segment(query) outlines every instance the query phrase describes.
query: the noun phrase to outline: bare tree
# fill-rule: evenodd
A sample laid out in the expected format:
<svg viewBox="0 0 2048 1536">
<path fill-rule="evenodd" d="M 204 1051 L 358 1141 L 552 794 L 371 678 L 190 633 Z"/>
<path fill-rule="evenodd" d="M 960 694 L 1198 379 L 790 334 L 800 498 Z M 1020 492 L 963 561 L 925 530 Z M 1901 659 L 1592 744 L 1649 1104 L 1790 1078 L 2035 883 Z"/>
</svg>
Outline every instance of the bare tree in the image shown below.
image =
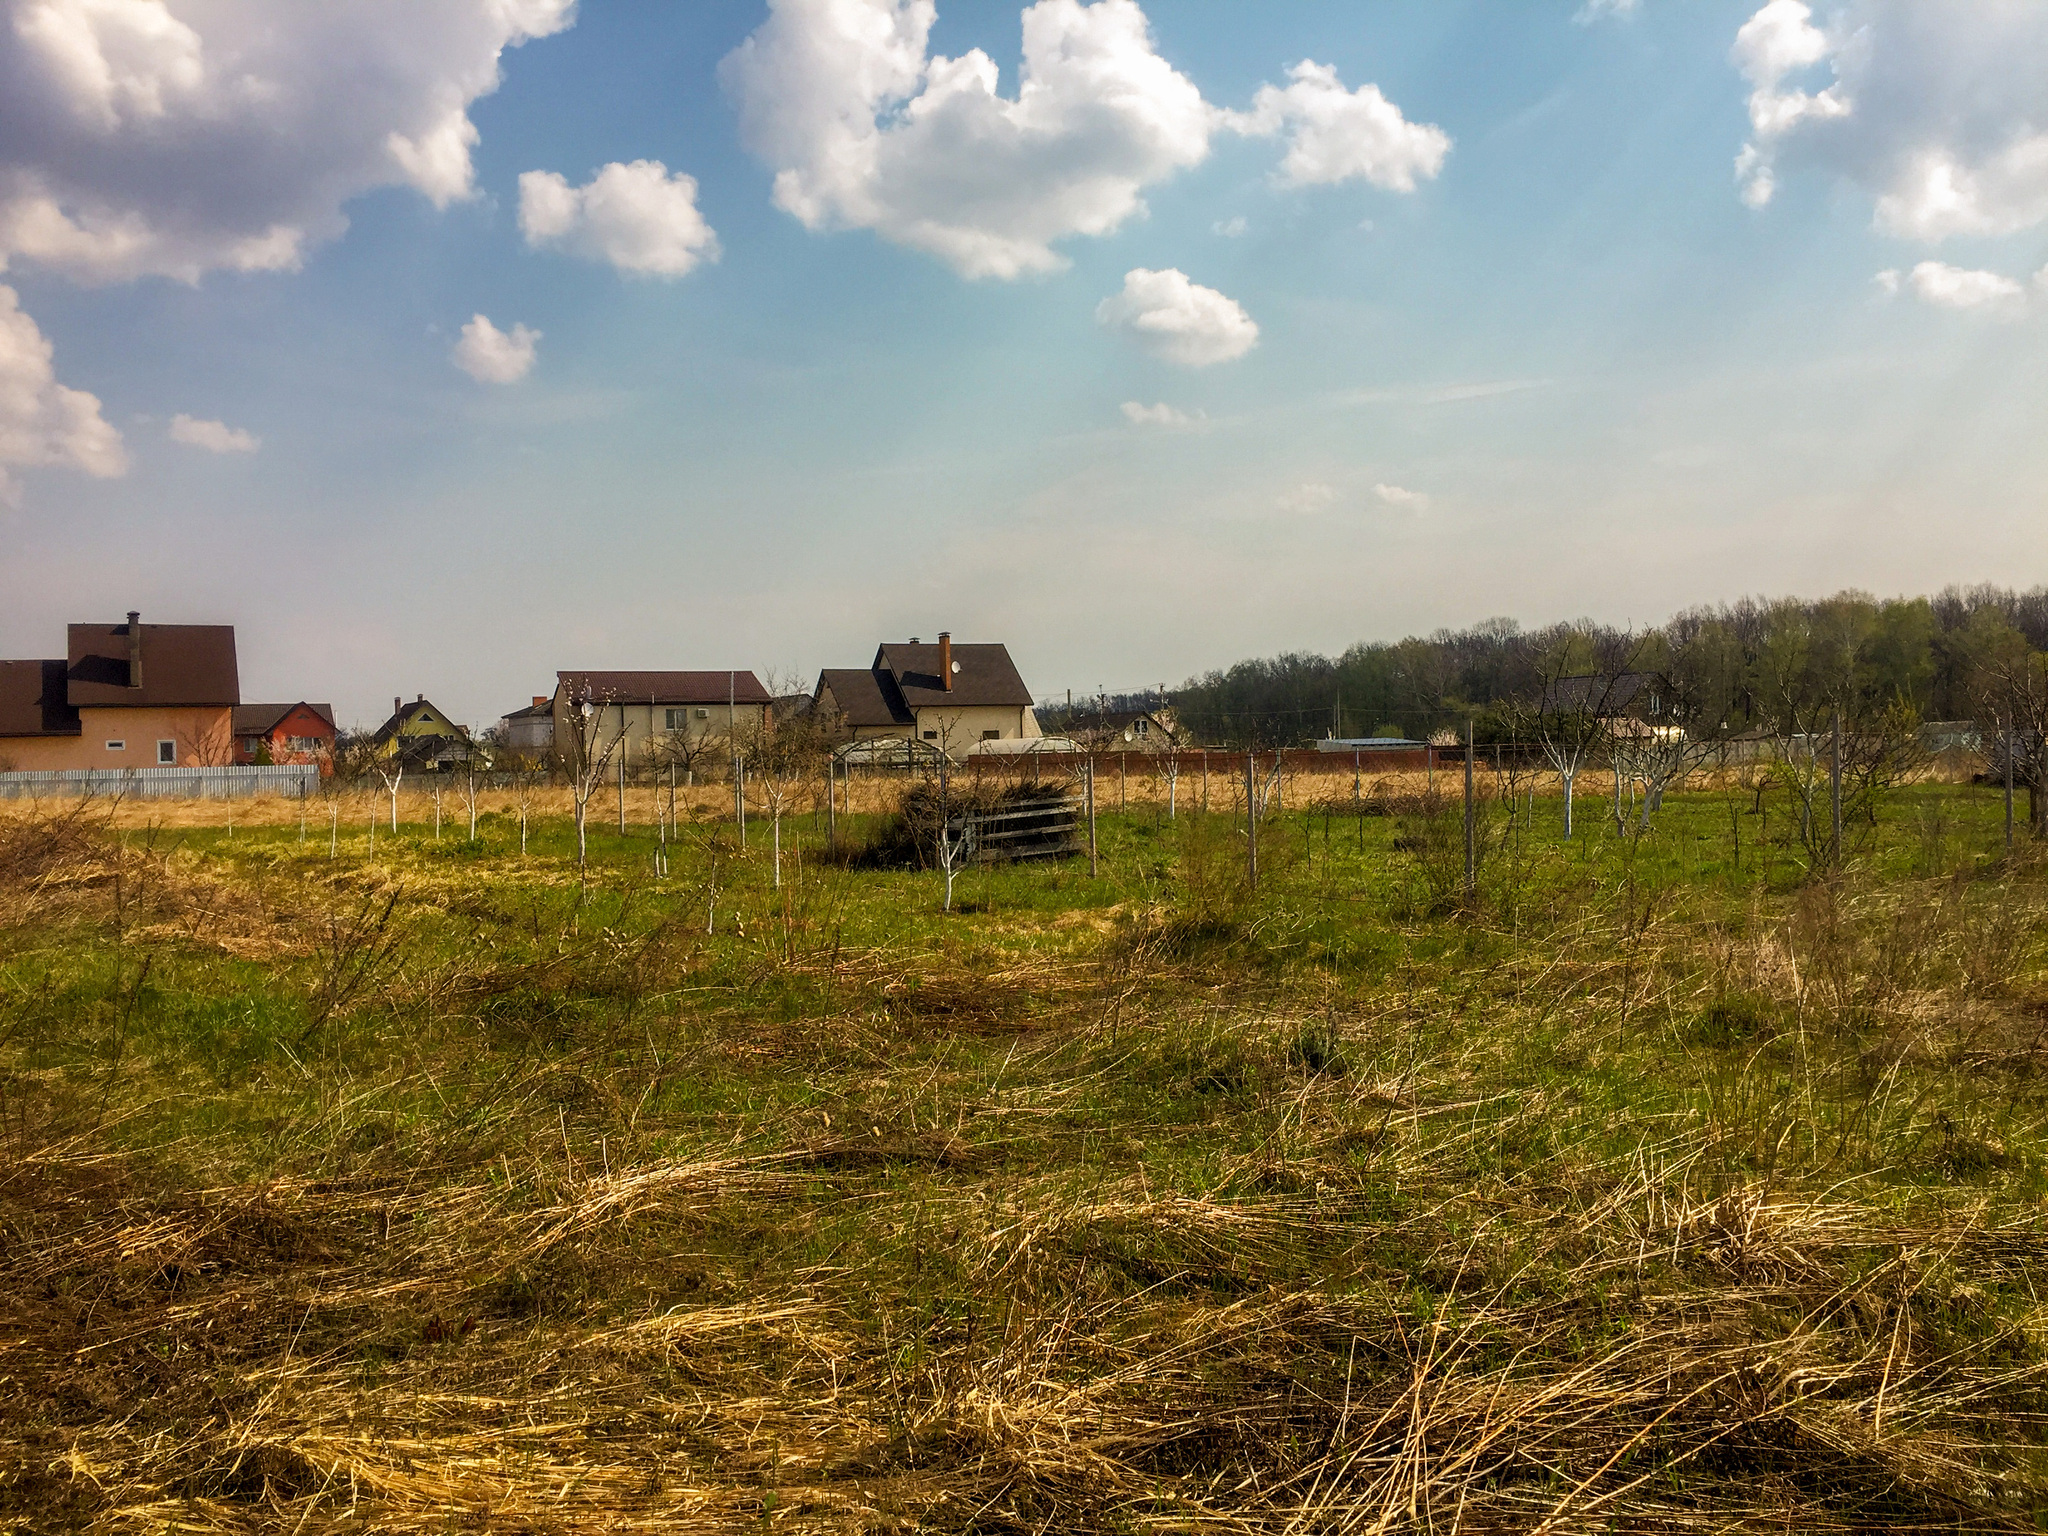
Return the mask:
<svg viewBox="0 0 2048 1536">
<path fill-rule="evenodd" d="M 405 770 L 403 759 L 395 756 L 388 760 L 389 767 L 383 761 L 373 765 L 373 770 L 382 782 L 389 796 L 391 828 L 394 834 L 398 831 L 398 794 Z"/>
<path fill-rule="evenodd" d="M 480 793 L 486 781 L 486 775 L 480 768 L 475 756 L 465 757 L 457 782 L 458 793 L 467 812 L 468 818 L 468 840 L 473 843 L 477 840 L 477 825 Z"/>
<path fill-rule="evenodd" d="M 555 743 L 572 792 L 579 878 L 587 878 L 587 813 L 590 800 L 602 786 L 613 757 L 623 749 L 627 734 L 622 712 L 615 732 L 606 720 L 609 699 L 595 699 L 587 695 L 572 695 Z"/>
<path fill-rule="evenodd" d="M 957 830 L 949 819 L 941 821 L 936 842 L 937 858 L 945 879 L 944 911 L 950 913 L 953 901 L 954 884 L 958 874 L 974 859 L 976 848 L 974 822 L 972 816 L 961 816 Z"/>
<path fill-rule="evenodd" d="M 2028 821 L 2036 838 L 2048 837 L 2048 654 L 2033 652 L 2022 644 L 2002 649 L 1980 662 L 1974 682 L 1981 709 L 1998 723 L 1992 731 L 1986 733 L 1986 753 L 1993 776 L 2004 778 L 2009 768 L 2012 783 L 2026 788 L 2028 796 Z"/>
</svg>

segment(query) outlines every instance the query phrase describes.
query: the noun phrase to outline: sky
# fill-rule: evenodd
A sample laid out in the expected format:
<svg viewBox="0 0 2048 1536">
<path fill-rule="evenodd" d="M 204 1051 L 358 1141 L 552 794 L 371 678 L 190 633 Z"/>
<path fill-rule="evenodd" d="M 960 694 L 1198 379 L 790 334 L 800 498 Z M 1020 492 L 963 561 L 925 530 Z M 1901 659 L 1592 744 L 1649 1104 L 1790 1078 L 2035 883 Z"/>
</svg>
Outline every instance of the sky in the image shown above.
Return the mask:
<svg viewBox="0 0 2048 1536">
<path fill-rule="evenodd" d="M 1342 647 L 1500 616 L 1641 623 L 1746 594 L 1933 591 L 1948 583 L 2048 578 L 2048 5 L 2038 0 L 1093 0 L 693 0 L 682 6 L 607 0 L 0 0 L 0 656 L 60 654 L 67 621 L 233 622 L 246 700 L 314 698 L 367 725 L 415 693 L 480 726 L 550 690 L 558 668 L 749 668 L 799 686 L 908 636 L 1004 641 L 1041 698 L 1171 684 L 1246 656 Z"/>
</svg>

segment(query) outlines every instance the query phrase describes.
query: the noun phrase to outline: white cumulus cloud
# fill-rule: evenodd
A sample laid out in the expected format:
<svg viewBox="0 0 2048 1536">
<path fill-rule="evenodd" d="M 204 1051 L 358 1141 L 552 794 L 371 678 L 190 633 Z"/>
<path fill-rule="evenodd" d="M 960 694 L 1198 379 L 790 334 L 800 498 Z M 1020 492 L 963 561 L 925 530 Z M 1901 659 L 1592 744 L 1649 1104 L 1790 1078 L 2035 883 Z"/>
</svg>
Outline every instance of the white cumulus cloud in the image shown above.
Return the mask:
<svg viewBox="0 0 2048 1536">
<path fill-rule="evenodd" d="M 167 433 L 174 441 L 218 454 L 257 452 L 261 439 L 246 430 L 232 428 L 218 420 L 201 419 L 180 413 L 173 417 Z"/>
<path fill-rule="evenodd" d="M 1120 409 L 1126 421 L 1135 426 L 1152 426 L 1174 428 L 1183 428 L 1195 425 L 1201 418 L 1201 412 L 1191 415 L 1163 402 L 1147 405 L 1137 401 L 1124 401 Z"/>
<path fill-rule="evenodd" d="M 540 331 L 515 323 L 509 333 L 501 331 L 483 314 L 478 313 L 462 327 L 459 339 L 450 353 L 453 363 L 480 383 L 511 384 L 525 377 L 536 360 Z"/>
<path fill-rule="evenodd" d="M 504 48 L 569 26 L 574 0 L 360 0 L 321 4 L 252 0 L 0 0 L 0 265 L 27 260 L 84 281 L 117 281 L 154 273 L 192 282 L 207 271 L 295 269 L 311 246 L 345 229 L 344 202 L 376 186 L 409 184 L 440 205 L 469 194 L 472 184 L 470 103 L 496 88 Z"/>
<path fill-rule="evenodd" d="M 1299 187 L 1362 179 L 1387 191 L 1413 192 L 1418 178 L 1435 178 L 1451 148 L 1451 138 L 1435 125 L 1413 123 L 1371 83 L 1347 92 L 1334 66 L 1304 60 L 1291 68 L 1287 87 L 1261 86 L 1249 112 L 1228 115 L 1233 128 L 1253 136 L 1287 135 L 1289 145 L 1276 175 L 1283 185 Z"/>
<path fill-rule="evenodd" d="M 720 252 L 716 235 L 696 205 L 697 181 L 686 173 L 671 174 L 660 160 L 607 163 L 584 187 L 573 187 L 560 174 L 536 169 L 520 176 L 519 224 L 529 246 L 556 245 L 588 259 L 606 261 L 625 272 L 666 277 L 684 276 L 701 261 L 716 260 Z"/>
<path fill-rule="evenodd" d="M 2048 125 L 2041 105 L 2048 87 L 2048 6 L 2004 0 L 1942 5 L 1919 0 L 1845 0 L 1821 16 L 1804 0 L 1771 0 L 1748 19 L 1737 34 L 1733 59 L 1750 83 L 1751 136 L 1736 162 L 1745 201 L 1760 207 L 1772 200 L 1781 166 L 1808 163 L 1844 178 L 1872 195 L 1875 225 L 1887 234 L 1934 243 L 1953 237 L 2006 235 L 2048 221 Z"/>
<path fill-rule="evenodd" d="M 1155 270 L 1138 267 L 1127 273 L 1122 291 L 1102 301 L 1095 312 L 1099 323 L 1122 331 L 1154 355 L 1183 366 L 1203 367 L 1241 357 L 1256 345 L 1260 329 L 1238 303 L 1215 290 L 1194 283 L 1178 269 Z"/>
<path fill-rule="evenodd" d="M 1052 246 L 1066 237 L 1107 235 L 1144 210 L 1143 190 L 1203 161 L 1219 128 L 1289 136 L 1284 178 L 1300 184 L 1359 175 L 1405 190 L 1442 160 L 1430 141 L 1370 86 L 1346 93 L 1326 65 L 1299 64 L 1292 85 L 1262 91 L 1249 114 L 1221 111 L 1159 54 L 1137 0 L 1037 0 L 1022 11 L 1022 62 L 1015 96 L 1000 94 L 998 66 L 979 48 L 952 59 L 929 51 L 936 0 L 769 0 L 769 18 L 721 63 L 721 79 L 738 106 L 743 140 L 775 172 L 773 201 L 813 230 L 860 227 L 941 258 L 965 276 L 1003 278 L 1057 270 L 1066 263 Z"/>
<path fill-rule="evenodd" d="M 1429 503 L 1429 495 L 1389 483 L 1376 483 L 1373 492 L 1383 504 L 1415 511 L 1426 510 Z"/>
<path fill-rule="evenodd" d="M 59 384 L 54 377 L 53 348 L 29 315 L 19 309 L 16 291 L 0 284 L 0 499 L 11 503 L 19 497 L 19 482 L 9 471 L 25 467 L 68 466 L 100 478 L 124 474 L 128 462 L 120 435 L 101 415 L 101 403 L 94 395 Z"/>
<path fill-rule="evenodd" d="M 1980 310 L 2016 314 L 2024 307 L 2026 294 L 2022 283 L 1990 271 L 1964 269 L 1935 261 L 1924 261 L 1915 266 L 1906 280 L 1913 294 L 1923 302 L 1938 307 L 1960 310 Z"/>
</svg>

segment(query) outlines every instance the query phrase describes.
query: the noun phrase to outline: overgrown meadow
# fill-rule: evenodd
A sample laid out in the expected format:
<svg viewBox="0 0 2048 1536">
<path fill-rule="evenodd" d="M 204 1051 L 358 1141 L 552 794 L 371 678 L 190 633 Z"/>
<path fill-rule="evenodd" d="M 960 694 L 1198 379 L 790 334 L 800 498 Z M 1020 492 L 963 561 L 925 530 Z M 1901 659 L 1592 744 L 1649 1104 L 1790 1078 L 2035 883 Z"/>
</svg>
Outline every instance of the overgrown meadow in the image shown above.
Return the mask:
<svg viewBox="0 0 2048 1536">
<path fill-rule="evenodd" d="M 635 790 L 624 833 L 595 806 L 586 872 L 562 807 L 490 801 L 477 822 L 408 793 L 395 835 L 381 802 L 189 808 L 62 801 L 0 815 L 0 1532 L 568 1532 L 2025 1531 L 2048 1524 L 2048 1160 L 2048 862 L 2024 834 L 2009 852 L 1997 790 L 1931 782 L 1900 790 L 1820 868 L 1782 795 L 1751 785 L 1677 792 L 1643 826 L 1582 786 L 1569 840 L 1553 783 L 1490 788 L 1477 816 L 1477 890 L 1465 889 L 1463 813 L 1446 779 L 1352 790 L 1350 775 L 1295 784 L 1259 826 L 1259 884 L 1249 885 L 1242 789 L 1104 800 L 1098 860 L 968 870 L 947 913 L 937 871 L 869 868 L 852 848 L 881 836 L 888 787 L 865 783 L 858 813 L 752 815 L 744 844 L 711 791 L 667 825 L 658 796 Z"/>
</svg>

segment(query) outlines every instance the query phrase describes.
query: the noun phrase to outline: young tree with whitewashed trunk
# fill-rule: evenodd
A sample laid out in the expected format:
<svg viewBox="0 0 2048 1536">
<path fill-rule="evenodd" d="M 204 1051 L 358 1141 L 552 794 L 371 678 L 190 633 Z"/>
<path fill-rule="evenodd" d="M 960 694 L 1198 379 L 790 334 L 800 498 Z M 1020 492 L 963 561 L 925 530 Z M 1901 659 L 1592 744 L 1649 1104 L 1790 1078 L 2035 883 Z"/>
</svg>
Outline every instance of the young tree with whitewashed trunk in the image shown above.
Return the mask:
<svg viewBox="0 0 2048 1536">
<path fill-rule="evenodd" d="M 404 774 L 404 763 L 394 757 L 390 770 L 380 764 L 374 769 L 389 794 L 391 831 L 395 834 L 398 829 L 398 793 Z"/>
<path fill-rule="evenodd" d="M 477 828 L 480 796 L 485 779 L 472 756 L 465 759 L 457 785 L 458 793 L 467 813 L 468 821 L 468 841 L 474 843 L 477 839 Z"/>
<path fill-rule="evenodd" d="M 579 882 L 587 881 L 587 817 L 590 801 L 604 784 L 614 756 L 623 750 L 626 734 L 623 712 L 615 730 L 607 720 L 608 701 L 585 696 L 571 696 L 562 729 L 558 730 L 557 747 L 572 793 Z"/>
</svg>

